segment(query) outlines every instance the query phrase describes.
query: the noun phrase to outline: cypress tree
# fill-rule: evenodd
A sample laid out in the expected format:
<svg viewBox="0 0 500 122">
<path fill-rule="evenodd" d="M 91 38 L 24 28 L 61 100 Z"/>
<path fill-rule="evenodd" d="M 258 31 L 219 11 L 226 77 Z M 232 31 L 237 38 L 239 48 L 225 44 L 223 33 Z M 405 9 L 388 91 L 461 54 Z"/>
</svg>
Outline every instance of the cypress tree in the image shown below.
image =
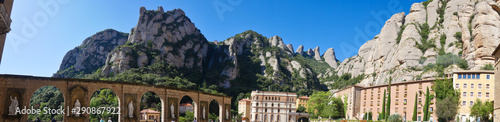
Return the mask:
<svg viewBox="0 0 500 122">
<path fill-rule="evenodd" d="M 383 101 L 382 106 L 382 113 L 380 113 L 379 118 L 381 120 L 385 120 L 385 109 L 386 95 L 386 90 L 384 90 L 384 95 L 382 101 Z"/>
<path fill-rule="evenodd" d="M 385 119 L 386 120 L 389 118 L 390 114 L 391 99 L 391 82 L 392 78 L 390 76 L 389 78 L 388 93 L 387 102 L 386 106 L 387 106 L 386 110 Z"/>
<path fill-rule="evenodd" d="M 414 105 L 414 109 L 413 114 L 412 121 L 417 121 L 417 95 L 418 95 L 416 92 L 415 96 L 415 100 L 413 101 L 415 101 Z"/>
<path fill-rule="evenodd" d="M 430 98 L 429 93 L 429 89 L 427 86 L 427 90 L 426 97 L 424 107 L 424 116 L 423 121 L 428 121 L 430 117 L 429 116 L 429 104 L 430 100 L 429 96 Z"/>
</svg>

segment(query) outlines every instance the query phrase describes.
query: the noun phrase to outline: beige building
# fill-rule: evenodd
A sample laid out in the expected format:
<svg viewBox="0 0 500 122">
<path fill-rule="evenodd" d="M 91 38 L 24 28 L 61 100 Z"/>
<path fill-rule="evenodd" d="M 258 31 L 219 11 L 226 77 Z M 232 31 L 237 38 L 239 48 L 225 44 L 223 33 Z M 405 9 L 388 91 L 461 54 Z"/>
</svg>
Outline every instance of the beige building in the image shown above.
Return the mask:
<svg viewBox="0 0 500 122">
<path fill-rule="evenodd" d="M 12 9 L 14 0 L 0 0 L 0 62 L 1 64 L 2 55 L 6 38 L 6 34 L 12 29 L 10 29 L 11 21 L 12 21 L 10 16 L 11 14 Z"/>
<path fill-rule="evenodd" d="M 364 87 L 354 85 L 356 86 L 350 86 L 343 89 L 333 92 L 333 96 L 338 97 L 340 97 L 344 103 L 347 103 L 347 108 L 345 112 L 346 113 L 345 117 L 349 120 L 355 120 L 362 119 L 357 117 L 360 116 L 360 103 L 361 91 Z M 348 100 L 347 102 L 344 100 Z"/>
<path fill-rule="evenodd" d="M 251 107 L 250 109 L 251 105 L 251 100 L 247 98 L 245 99 L 239 100 L 238 105 L 238 112 L 239 114 L 243 114 L 242 118 L 243 117 L 247 117 L 250 118 L 250 113 Z"/>
<path fill-rule="evenodd" d="M 306 105 L 310 97 L 306 96 L 302 96 L 302 97 L 297 98 L 296 103 L 297 107 L 302 106 L 306 108 L 307 110 L 307 105 Z"/>
<path fill-rule="evenodd" d="M 194 112 L 193 107 L 194 106 L 190 103 L 182 103 L 181 105 L 180 103 L 179 109 L 179 113 L 186 113 L 187 111 Z"/>
<path fill-rule="evenodd" d="M 293 122 L 297 121 L 297 115 L 295 115 L 296 111 L 296 101 L 297 97 L 296 93 L 282 92 L 255 91 L 252 91 L 251 96 L 251 103 L 250 122 L 280 122 L 284 121 Z"/>
<path fill-rule="evenodd" d="M 160 117 L 161 113 L 157 111 L 149 109 L 144 109 L 146 110 L 143 110 L 139 113 L 141 113 L 141 118 L 140 122 L 154 122 L 152 121 L 157 120 L 159 122 L 161 121 Z"/>
<path fill-rule="evenodd" d="M 382 84 L 384 85 L 379 85 L 367 87 L 359 86 L 353 86 L 342 89 L 333 93 L 333 95 L 337 97 L 341 97 L 344 102 L 346 96 L 348 101 L 348 106 L 346 114 L 346 118 L 351 119 L 357 119 L 361 120 L 366 113 L 372 112 L 372 119 L 376 121 L 379 117 L 379 115 L 382 111 L 382 102 L 386 100 L 383 99 L 384 90 L 386 90 L 389 84 Z M 417 120 L 422 122 L 423 116 L 423 108 L 425 100 L 425 94 L 428 86 L 431 93 L 433 92 L 431 88 L 434 80 L 421 80 L 419 81 L 411 81 L 395 83 L 391 84 L 391 109 L 390 107 L 391 114 L 398 114 L 402 116 L 404 120 L 411 120 L 413 116 L 413 113 L 415 101 L 417 101 Z M 435 99 L 431 99 L 430 104 L 429 111 L 431 112 L 430 119 L 433 122 L 437 122 L 437 116 L 434 112 L 435 104 Z M 415 99 L 415 95 L 417 95 L 417 99 Z"/>
<path fill-rule="evenodd" d="M 499 49 L 500 51 L 500 46 L 496 46 L 498 47 L 494 50 L 492 55 L 495 57 L 494 71 L 495 73 L 496 74 L 500 73 L 500 64 L 499 66 L 500 59 L 500 54 Z M 496 122 L 500 122 L 500 102 L 494 102 L 494 116 L 493 114 L 494 119 L 492 119 Z M 497 88 L 493 87 L 494 89 L 494 101 L 500 101 L 500 88 Z M 500 81 L 496 81 L 499 80 L 500 80 L 500 75 L 496 75 L 495 77 L 495 83 L 494 81 L 495 86 L 500 86 Z"/>
<path fill-rule="evenodd" d="M 460 107 L 458 111 L 458 115 L 461 121 L 465 122 L 468 119 L 472 121 L 476 119 L 470 116 L 470 109 L 478 98 L 482 101 L 494 101 L 494 80 L 494 71 L 457 71 L 453 73 L 453 80 L 454 88 L 459 90 L 461 94 L 460 103 Z"/>
</svg>

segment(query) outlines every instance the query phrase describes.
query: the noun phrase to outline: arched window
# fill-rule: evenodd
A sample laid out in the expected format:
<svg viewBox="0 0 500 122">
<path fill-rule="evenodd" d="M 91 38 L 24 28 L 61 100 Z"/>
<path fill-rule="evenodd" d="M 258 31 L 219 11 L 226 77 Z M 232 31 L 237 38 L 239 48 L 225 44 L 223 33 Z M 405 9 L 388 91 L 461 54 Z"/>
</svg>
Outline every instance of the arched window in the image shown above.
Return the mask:
<svg viewBox="0 0 500 122">
<path fill-rule="evenodd" d="M 267 100 L 267 97 L 265 97 L 265 100 Z"/>
<path fill-rule="evenodd" d="M 280 100 L 280 97 L 278 97 L 278 100 Z"/>
<path fill-rule="evenodd" d="M 271 107 L 274 107 L 274 103 L 273 102 Z"/>
</svg>

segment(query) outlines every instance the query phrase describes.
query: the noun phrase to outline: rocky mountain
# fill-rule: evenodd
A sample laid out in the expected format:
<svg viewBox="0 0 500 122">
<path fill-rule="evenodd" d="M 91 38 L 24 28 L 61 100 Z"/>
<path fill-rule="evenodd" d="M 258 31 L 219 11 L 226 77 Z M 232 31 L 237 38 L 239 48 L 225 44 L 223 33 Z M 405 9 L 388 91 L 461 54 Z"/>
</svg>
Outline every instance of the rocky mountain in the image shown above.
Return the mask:
<svg viewBox="0 0 500 122">
<path fill-rule="evenodd" d="M 117 47 L 117 46 L 125 44 L 127 40 L 128 34 L 116 31 L 117 30 L 108 29 L 103 31 L 99 32 L 92 36 L 85 39 L 81 45 L 69 51 L 64 57 L 58 72 L 54 74 L 54 77 L 60 77 L 64 78 L 77 77 L 76 75 L 83 74 L 87 74 L 91 73 L 101 67 L 105 65 L 106 58 L 109 52 Z"/>
<path fill-rule="evenodd" d="M 294 52 L 293 45 L 284 43 L 280 36 L 265 37 L 258 33 L 250 30 L 241 33 L 221 41 L 208 41 L 200 31 L 181 9 L 176 9 L 166 12 L 160 7 L 156 10 L 148 10 L 141 8 L 137 25 L 127 34 L 111 30 L 100 32 L 88 38 L 79 46 L 67 53 L 62 62 L 59 70 L 53 77 L 65 77 L 99 79 L 135 82 L 204 90 L 210 92 L 221 92 L 232 95 L 253 90 L 294 91 L 304 96 L 315 90 L 337 89 L 356 84 L 363 85 L 374 85 L 386 83 L 387 81 L 400 82 L 443 76 L 457 70 L 471 69 L 476 70 L 481 69 L 495 62 L 491 54 L 500 42 L 499 28 L 500 24 L 500 8 L 498 2 L 489 0 L 430 0 L 420 3 L 413 4 L 408 15 L 403 12 L 392 15 L 386 22 L 379 34 L 361 46 L 357 55 L 346 59 L 341 62 L 335 56 L 335 49 L 329 48 L 321 55 L 319 47 L 305 49 L 301 44 Z"/>
<path fill-rule="evenodd" d="M 317 76 L 328 71 L 332 71 L 339 63 L 332 48 L 328 49 L 326 53 L 321 57 L 319 47 L 311 49 L 307 52 L 294 52 L 291 44 L 286 45 L 280 36 L 265 37 L 258 33 L 250 30 L 235 35 L 220 42 L 209 42 L 195 25 L 180 8 L 165 12 L 161 6 L 156 10 L 147 10 L 142 6 L 137 25 L 131 29 L 130 35 L 112 30 L 105 30 L 94 35 L 85 40 L 83 44 L 68 52 L 62 62 L 59 70 L 53 77 L 98 79 L 107 80 L 137 82 L 160 85 L 165 85 L 191 89 L 198 89 L 209 92 L 216 93 L 222 92 L 231 95 L 236 95 L 254 90 L 293 91 L 306 96 L 316 90 L 327 90 L 327 86 Z"/>
<path fill-rule="evenodd" d="M 409 14 L 401 13 L 394 14 L 385 24 L 379 34 L 361 46 L 357 55 L 344 60 L 338 67 L 335 72 L 339 75 L 349 73 L 355 76 L 363 74 L 367 77 L 360 83 L 363 85 L 372 85 L 384 83 L 391 79 L 395 82 L 423 79 L 448 74 L 455 70 L 470 69 L 478 70 L 488 64 L 493 64 L 495 59 L 490 55 L 499 43 L 500 39 L 499 27 L 500 27 L 499 7 L 497 2 L 488 0 L 431 0 L 420 3 L 416 3 L 412 5 Z M 446 64 L 445 67 L 439 67 L 439 64 Z M 453 61 L 451 65 L 445 63 Z"/>
</svg>

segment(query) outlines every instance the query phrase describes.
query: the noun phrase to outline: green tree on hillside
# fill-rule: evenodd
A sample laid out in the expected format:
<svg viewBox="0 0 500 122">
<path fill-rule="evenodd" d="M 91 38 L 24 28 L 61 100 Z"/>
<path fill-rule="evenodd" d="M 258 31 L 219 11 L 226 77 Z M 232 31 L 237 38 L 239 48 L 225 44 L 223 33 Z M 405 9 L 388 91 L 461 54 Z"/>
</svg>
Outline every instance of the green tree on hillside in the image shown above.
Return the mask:
<svg viewBox="0 0 500 122">
<path fill-rule="evenodd" d="M 385 116 L 384 116 L 386 120 L 387 120 L 390 115 L 390 111 L 391 107 L 390 109 L 391 103 L 391 85 L 392 79 L 393 78 L 389 77 L 389 84 L 387 90 L 388 88 L 388 93 L 387 102 L 386 107 L 387 105 L 386 112 Z"/>
<path fill-rule="evenodd" d="M 427 87 L 426 97 L 423 110 L 424 115 L 423 120 L 424 121 L 429 121 L 430 116 L 429 109 L 430 97 L 429 88 Z"/>
<path fill-rule="evenodd" d="M 417 98 L 418 94 L 416 92 L 415 95 L 415 99 L 414 106 L 413 110 L 415 110 L 413 112 L 412 121 L 417 121 Z"/>
<path fill-rule="evenodd" d="M 475 104 L 471 107 L 471 116 L 479 117 L 481 120 L 482 121 L 489 122 L 489 120 L 494 119 L 489 115 L 494 115 L 493 112 L 493 102 L 489 101 L 486 101 L 484 102 L 479 99 L 477 99 Z"/>
<path fill-rule="evenodd" d="M 431 88 L 433 89 L 435 95 L 436 101 L 436 115 L 438 116 L 438 120 L 443 121 L 451 121 L 454 119 L 458 112 L 460 95 L 459 91 L 456 91 L 453 87 L 453 82 L 449 79 L 445 78 L 447 79 L 435 79 L 434 84 Z"/>
<path fill-rule="evenodd" d="M 345 115 L 344 108 L 344 104 L 340 98 L 334 97 L 330 97 L 332 96 L 330 92 L 323 91 L 320 91 L 313 93 L 306 105 L 307 105 L 307 112 L 313 116 L 310 117 L 315 118 L 319 116 L 324 117 L 332 117 L 332 119 L 343 118 Z"/>
<path fill-rule="evenodd" d="M 380 114 L 379 119 L 380 120 L 385 120 L 385 110 L 386 96 L 386 90 L 384 90 L 384 92 L 382 102 L 382 107 L 383 105 L 382 110 L 382 114 Z"/>
</svg>

